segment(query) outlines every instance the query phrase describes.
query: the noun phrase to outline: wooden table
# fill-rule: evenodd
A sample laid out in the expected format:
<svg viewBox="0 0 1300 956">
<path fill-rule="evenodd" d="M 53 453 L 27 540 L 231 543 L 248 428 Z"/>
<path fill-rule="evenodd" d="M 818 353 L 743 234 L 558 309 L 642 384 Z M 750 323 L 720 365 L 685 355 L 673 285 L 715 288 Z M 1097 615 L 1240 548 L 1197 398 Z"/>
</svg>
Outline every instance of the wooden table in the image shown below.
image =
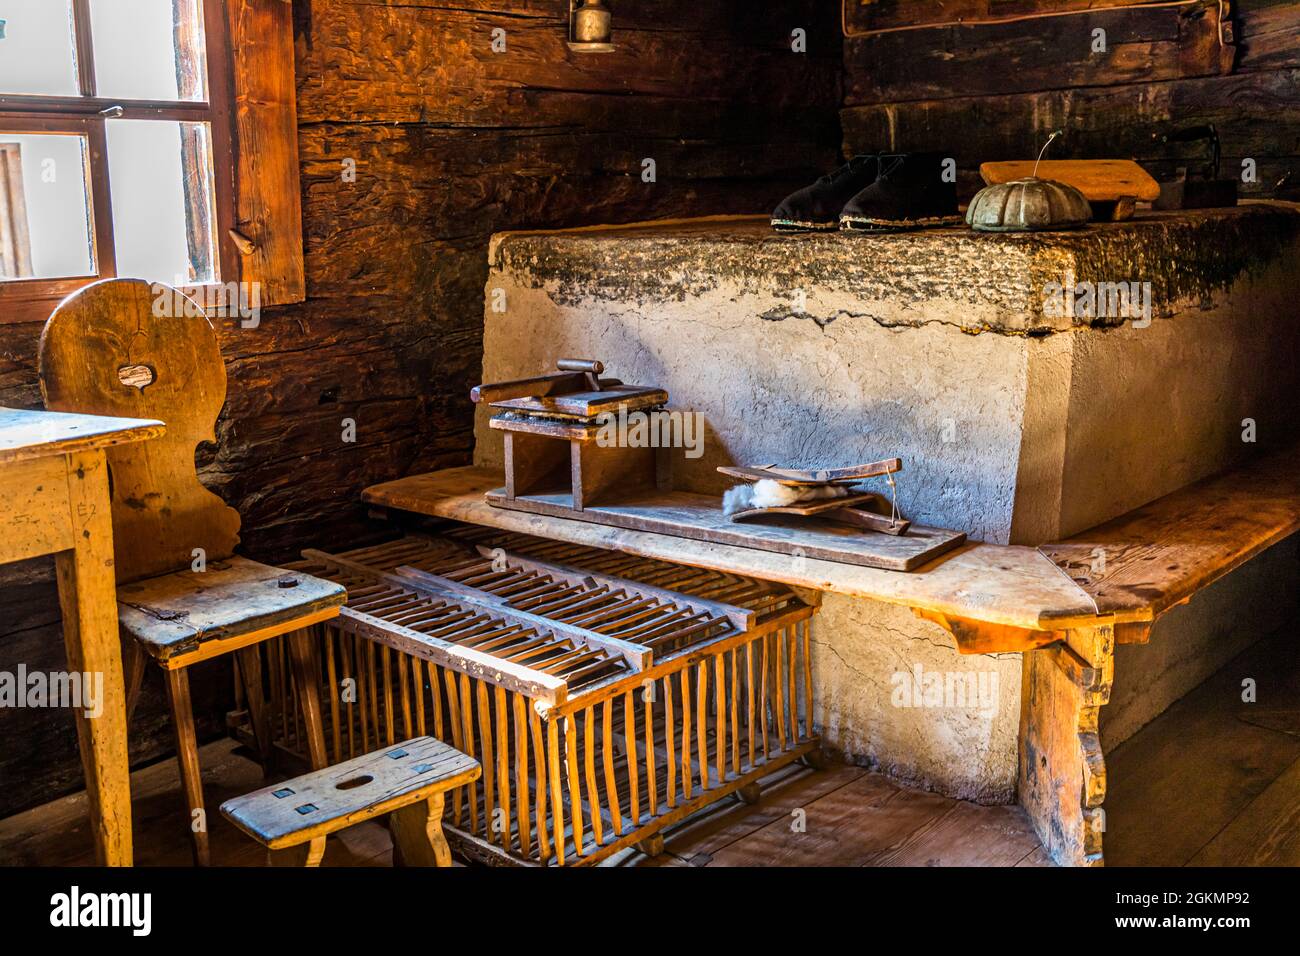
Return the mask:
<svg viewBox="0 0 1300 956">
<path fill-rule="evenodd" d="M 105 447 L 163 435 L 163 422 L 0 408 L 0 564 L 55 554 L 68 668 L 72 671 L 103 674 L 103 713 L 89 720 L 74 707 L 97 857 L 100 865 L 129 866 L 132 860 L 128 750 L 124 687 L 117 618 L 111 517 Z"/>
</svg>

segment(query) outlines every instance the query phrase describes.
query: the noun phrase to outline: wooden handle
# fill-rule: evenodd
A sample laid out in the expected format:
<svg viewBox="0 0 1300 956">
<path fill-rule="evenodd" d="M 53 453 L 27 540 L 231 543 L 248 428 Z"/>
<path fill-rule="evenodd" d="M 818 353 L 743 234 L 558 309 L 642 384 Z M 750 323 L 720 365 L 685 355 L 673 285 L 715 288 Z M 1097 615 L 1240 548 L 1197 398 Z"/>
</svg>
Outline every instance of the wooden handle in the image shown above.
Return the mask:
<svg viewBox="0 0 1300 956">
<path fill-rule="evenodd" d="M 472 388 L 470 394 L 471 400 L 476 403 L 501 401 L 516 398 L 532 396 L 545 396 L 578 390 L 586 385 L 586 376 L 581 373 L 560 372 L 524 379 L 494 383 L 484 383 Z"/>
<path fill-rule="evenodd" d="M 243 255 L 250 255 L 257 250 L 256 243 L 238 230 L 230 229 L 228 235 L 239 252 Z"/>
<path fill-rule="evenodd" d="M 850 524 L 866 529 L 897 536 L 903 536 L 910 526 L 910 521 L 900 519 L 895 521 L 890 518 L 859 508 L 845 507 L 822 513 L 820 516 Z"/>
<path fill-rule="evenodd" d="M 602 374 L 605 368 L 602 362 L 595 360 L 590 360 L 562 358 L 555 363 L 558 370 L 570 372 L 582 372 L 597 375 Z"/>
<path fill-rule="evenodd" d="M 819 485 L 852 483 L 862 479 L 902 471 L 902 462 L 898 457 L 880 461 L 847 467 L 817 470 L 779 468 L 771 465 L 755 466 L 718 466 L 717 471 L 728 476 L 750 481 L 769 479 L 788 486 Z"/>
</svg>

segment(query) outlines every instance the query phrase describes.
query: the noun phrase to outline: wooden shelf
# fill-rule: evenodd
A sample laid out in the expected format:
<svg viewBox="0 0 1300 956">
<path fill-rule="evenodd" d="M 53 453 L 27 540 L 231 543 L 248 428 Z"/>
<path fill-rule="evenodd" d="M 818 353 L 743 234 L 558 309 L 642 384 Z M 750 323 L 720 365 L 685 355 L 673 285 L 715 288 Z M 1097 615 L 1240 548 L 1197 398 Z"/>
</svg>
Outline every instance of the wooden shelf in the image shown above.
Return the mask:
<svg viewBox="0 0 1300 956">
<path fill-rule="evenodd" d="M 483 497 L 502 483 L 500 472 L 474 467 L 455 468 L 372 486 L 362 495 L 367 502 L 384 507 L 665 560 L 907 606 L 952 630 L 962 651 L 1022 650 L 1048 643 L 1067 628 L 1104 624 L 1135 625 L 1138 641 L 1155 618 L 1300 528 L 1300 445 L 1164 497 L 1070 539 L 1038 548 L 969 542 L 909 573 L 808 558 L 793 562 L 789 556 L 732 544 L 722 544 L 493 507 Z M 1105 564 L 1095 564 L 1100 549 Z"/>
<path fill-rule="evenodd" d="M 658 533 L 624 529 L 566 518 L 506 510 L 488 505 L 483 495 L 501 485 L 504 476 L 496 470 L 464 467 L 408 477 L 367 488 L 362 497 L 369 503 L 400 510 L 760 578 L 823 591 L 853 595 L 1009 627 L 1048 632 L 1097 622 L 1095 606 L 1087 594 L 1035 548 L 968 543 L 915 571 L 906 573 L 809 558 L 794 562 L 786 555 L 741 546 L 716 544 Z"/>
<path fill-rule="evenodd" d="M 617 504 L 594 503 L 576 512 L 571 492 L 547 493 L 533 492 L 510 499 L 501 488 L 488 491 L 487 502 L 499 508 L 702 541 L 773 552 L 791 561 L 815 559 L 909 573 L 964 543 L 965 533 L 912 525 L 907 535 L 890 535 L 869 531 L 832 521 L 813 521 L 786 514 L 768 513 L 759 521 L 736 523 L 724 516 L 717 496 L 642 488 L 621 497 Z"/>
</svg>

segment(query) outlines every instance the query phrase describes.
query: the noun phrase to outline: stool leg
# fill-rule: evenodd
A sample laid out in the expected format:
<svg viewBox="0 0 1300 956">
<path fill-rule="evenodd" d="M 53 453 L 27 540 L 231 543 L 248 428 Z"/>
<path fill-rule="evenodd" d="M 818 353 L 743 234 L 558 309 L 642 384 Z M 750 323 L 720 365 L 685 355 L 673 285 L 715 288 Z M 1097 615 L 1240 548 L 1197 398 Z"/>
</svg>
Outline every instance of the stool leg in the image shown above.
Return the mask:
<svg viewBox="0 0 1300 956">
<path fill-rule="evenodd" d="M 394 866 L 430 866 L 451 867 L 451 852 L 441 827 L 445 795 L 439 793 L 425 800 L 400 808 L 390 814 L 389 824 L 394 846 Z"/>
<path fill-rule="evenodd" d="M 176 742 L 177 757 L 188 810 L 187 821 L 190 829 L 194 862 L 196 866 L 209 866 L 208 832 L 190 691 L 187 671 L 183 668 L 165 670 L 166 681 Z M 195 819 L 194 810 L 201 811 L 199 819 Z"/>
<path fill-rule="evenodd" d="M 123 637 L 122 642 L 123 656 L 126 685 L 126 718 L 129 725 L 136 708 L 143 683 L 146 661 L 146 651 L 133 639 Z"/>
<path fill-rule="evenodd" d="M 306 729 L 310 763 L 313 770 L 320 770 L 328 765 L 319 692 L 320 684 L 318 662 L 311 630 L 299 629 L 287 635 L 296 690 Z"/>
<path fill-rule="evenodd" d="M 268 865 L 275 867 L 319 867 L 324 853 L 326 836 L 319 836 L 305 843 L 279 850 L 268 850 Z"/>
<path fill-rule="evenodd" d="M 269 775 L 274 765 L 274 752 L 263 685 L 261 650 L 257 645 L 236 651 L 239 672 L 245 695 L 259 756 L 264 775 Z"/>
</svg>

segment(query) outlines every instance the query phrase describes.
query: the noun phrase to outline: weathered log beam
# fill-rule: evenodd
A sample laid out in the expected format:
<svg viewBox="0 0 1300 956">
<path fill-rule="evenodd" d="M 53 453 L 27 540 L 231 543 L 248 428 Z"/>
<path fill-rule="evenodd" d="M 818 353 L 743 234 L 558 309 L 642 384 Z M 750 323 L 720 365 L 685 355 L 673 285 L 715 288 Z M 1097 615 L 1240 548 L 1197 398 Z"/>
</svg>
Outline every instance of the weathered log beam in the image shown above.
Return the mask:
<svg viewBox="0 0 1300 956">
<path fill-rule="evenodd" d="M 1256 160 L 1257 182 L 1241 184 L 1242 195 L 1267 192 L 1283 173 L 1296 165 L 1295 143 L 1300 142 L 1300 70 L 1290 70 L 1072 90 L 971 97 L 845 108 L 841 113 L 846 151 L 859 152 L 877 149 L 947 150 L 977 183 L 979 162 L 1033 157 L 1052 130 L 1064 128 L 1067 135 L 1053 146 L 1053 155 L 1059 159 L 1121 156 L 1137 159 L 1158 178 L 1173 173 L 1175 167 L 1206 159 L 1205 144 L 1163 145 L 1160 136 L 1197 124 L 1215 124 L 1223 144 L 1223 173 L 1238 176 L 1245 158 Z"/>
<path fill-rule="evenodd" d="M 1235 46 L 1220 43 L 1218 0 L 1204 0 L 1195 6 L 1093 11 L 1085 14 L 994 24 L 939 28 L 920 32 L 891 32 L 850 39 L 845 42 L 845 105 L 1020 93 L 1091 86 L 1109 86 L 1225 74 L 1232 69 Z"/>
<path fill-rule="evenodd" d="M 920 27 L 953 22 L 977 22 L 1029 17 L 1042 13 L 1083 12 L 1101 8 L 1131 5 L 1137 3 L 1154 3 L 1160 0 L 948 0 L 940 5 L 930 0 L 844 0 L 844 31 L 848 37 L 870 31 Z"/>
<path fill-rule="evenodd" d="M 371 122 L 417 122 L 463 126 L 532 126 L 554 124 L 553 95 L 578 93 L 618 100 L 630 95 L 664 96 L 681 101 L 745 102 L 770 107 L 834 102 L 838 81 L 840 47 L 825 10 L 806 0 L 750 24 L 748 15 L 735 19 L 727 32 L 691 28 L 708 4 L 677 3 L 665 8 L 666 18 L 651 26 L 623 16 L 636 5 L 626 3 L 616 18 L 615 52 L 595 57 L 569 52 L 562 4 L 551 5 L 550 16 L 521 15 L 482 4 L 476 9 L 314 0 L 309 17 L 300 24 L 300 121 L 352 118 L 359 100 L 369 104 L 364 117 Z M 802 26 L 810 37 L 806 55 L 791 51 L 791 29 Z"/>
</svg>

